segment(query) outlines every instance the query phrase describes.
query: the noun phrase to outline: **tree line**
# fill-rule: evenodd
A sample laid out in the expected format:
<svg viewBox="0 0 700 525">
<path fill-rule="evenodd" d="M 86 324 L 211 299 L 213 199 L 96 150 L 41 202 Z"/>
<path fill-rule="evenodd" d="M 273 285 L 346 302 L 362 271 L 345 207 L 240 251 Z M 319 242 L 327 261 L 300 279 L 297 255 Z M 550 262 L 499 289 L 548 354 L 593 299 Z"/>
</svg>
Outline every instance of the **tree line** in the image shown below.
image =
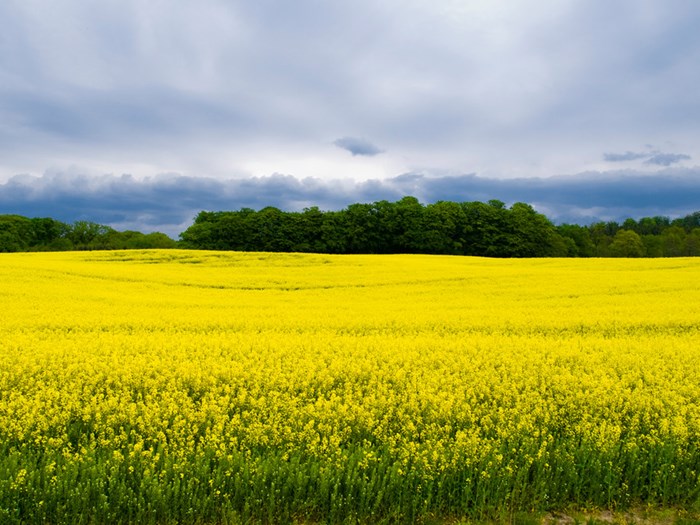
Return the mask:
<svg viewBox="0 0 700 525">
<path fill-rule="evenodd" d="M 110 227 L 87 221 L 79 221 L 69 224 L 49 218 L 29 218 L 17 215 L 0 215 L 0 252 L 118 249 L 181 248 L 216 250 L 358 254 L 414 253 L 500 257 L 664 257 L 700 255 L 700 211 L 675 220 L 660 216 L 634 220 L 598 222 L 589 225 L 567 224 L 556 225 L 528 204 L 519 202 L 507 207 L 502 201 L 474 202 L 456 202 L 444 201 L 423 205 L 415 197 L 405 197 L 396 202 L 355 203 L 339 211 L 323 211 L 313 206 L 300 212 L 286 212 L 274 207 L 266 207 L 257 211 L 246 207 L 236 211 L 200 212 L 191 226 L 181 233 L 179 242 L 159 232 L 145 234 L 137 231 L 118 231 Z"/>
<path fill-rule="evenodd" d="M 423 205 L 415 197 L 406 197 L 396 202 L 355 203 L 340 211 L 321 211 L 315 206 L 300 212 L 285 212 L 273 207 L 267 207 L 257 211 L 245 207 L 237 211 L 201 212 L 190 227 L 181 234 L 181 247 L 221 250 L 355 254 L 415 253 L 501 257 L 646 257 L 691 256 L 700 255 L 700 211 L 676 220 L 663 217 L 628 219 L 621 224 L 613 221 L 596 223 L 586 226 L 574 224 L 555 225 L 545 216 L 528 204 L 519 202 L 507 207 L 502 201 L 474 202 L 456 202 L 444 201 Z"/>
<path fill-rule="evenodd" d="M 41 251 L 96 250 L 163 248 L 172 248 L 178 246 L 175 241 L 163 233 L 157 232 L 145 234 L 137 231 L 118 231 L 110 227 L 88 221 L 79 221 L 69 224 L 50 218 L 29 218 L 18 215 L 0 215 L 0 252 Z"/>
</svg>

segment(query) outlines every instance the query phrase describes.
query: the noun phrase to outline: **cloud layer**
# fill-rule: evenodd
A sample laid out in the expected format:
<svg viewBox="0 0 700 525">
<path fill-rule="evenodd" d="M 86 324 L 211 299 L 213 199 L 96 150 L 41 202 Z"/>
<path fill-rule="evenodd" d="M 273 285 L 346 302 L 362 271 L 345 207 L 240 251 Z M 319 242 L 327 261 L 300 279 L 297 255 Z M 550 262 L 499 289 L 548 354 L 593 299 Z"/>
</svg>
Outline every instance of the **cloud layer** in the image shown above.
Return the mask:
<svg viewBox="0 0 700 525">
<path fill-rule="evenodd" d="M 591 220 L 655 214 L 676 215 L 700 208 L 697 191 L 700 125 L 700 3 L 695 0 L 566 0 L 468 2 L 453 0 L 356 0 L 352 2 L 203 0 L 195 3 L 136 0 L 89 2 L 78 0 L 0 2 L 0 213 L 51 216 L 69 221 L 83 218 L 120 227 L 180 233 L 199 210 L 267 206 L 296 209 L 314 205 L 331 210 L 348 204 L 413 195 L 428 203 L 437 199 L 527 201 L 556 220 Z"/>
<path fill-rule="evenodd" d="M 0 2 L 0 183 L 19 173 L 42 173 L 48 165 L 60 171 L 79 166 L 89 173 L 131 173 L 139 178 L 165 172 L 225 179 L 287 173 L 296 177 L 373 179 L 427 169 L 478 173 L 486 177 L 544 176 L 602 169 L 601 151 L 624 151 L 647 143 L 697 158 L 700 115 L 700 31 L 700 4 L 694 0 L 619 0 L 567 0 L 466 2 L 451 0 L 357 0 L 352 2 L 203 0 L 195 2 L 53 0 L 49 9 L 43 1 Z M 651 164 L 665 166 L 684 159 L 659 156 Z"/>
<path fill-rule="evenodd" d="M 87 220 L 111 225 L 118 229 L 136 229 L 142 231 L 162 231 L 174 237 L 190 225 L 195 215 L 202 210 L 237 210 L 243 207 L 259 209 L 270 205 L 289 211 L 315 206 L 325 210 L 340 209 L 354 202 L 395 201 L 406 195 L 416 196 L 423 204 L 441 200 L 460 201 L 485 201 L 498 199 L 510 204 L 518 201 L 527 202 L 556 222 L 590 223 L 596 220 L 621 220 L 625 218 L 661 215 L 676 217 L 700 210 L 700 169 L 670 168 L 652 175 L 628 171 L 581 173 L 575 176 L 547 178 L 491 179 L 475 175 L 439 176 L 411 172 L 391 179 L 369 181 L 304 179 L 281 175 L 257 178 L 221 180 L 191 177 L 173 174 L 139 180 L 129 176 L 90 177 L 72 173 L 48 173 L 40 177 L 16 176 L 0 186 L 0 208 L 3 212 L 31 216 L 47 216 L 68 222 Z"/>
</svg>

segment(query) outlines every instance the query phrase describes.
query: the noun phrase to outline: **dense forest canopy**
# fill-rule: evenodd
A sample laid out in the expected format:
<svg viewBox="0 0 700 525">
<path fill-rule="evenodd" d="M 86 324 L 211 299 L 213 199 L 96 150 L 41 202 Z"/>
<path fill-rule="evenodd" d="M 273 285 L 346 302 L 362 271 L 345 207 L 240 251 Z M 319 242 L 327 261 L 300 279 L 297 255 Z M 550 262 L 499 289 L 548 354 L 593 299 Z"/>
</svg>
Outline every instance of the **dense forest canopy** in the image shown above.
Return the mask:
<svg viewBox="0 0 700 525">
<path fill-rule="evenodd" d="M 245 208 L 236 211 L 200 212 L 191 226 L 181 233 L 179 243 L 159 232 L 145 234 L 134 231 L 117 231 L 110 227 L 86 221 L 78 221 L 70 225 L 50 218 L 28 218 L 16 215 L 0 215 L 0 252 L 52 250 L 132 249 L 183 247 L 196 249 L 285 252 L 310 252 L 343 254 L 362 253 L 412 253 L 512 257 L 657 257 L 700 255 L 700 211 L 674 220 L 661 216 L 615 222 L 598 222 L 588 225 L 567 224 L 555 225 L 545 216 L 526 203 L 518 202 L 509 207 L 499 200 L 484 202 L 456 202 L 444 201 L 423 205 L 415 197 L 405 197 L 396 202 L 355 203 L 339 211 L 321 211 L 315 206 L 299 212 L 286 212 L 273 207 L 256 210 Z"/>
<path fill-rule="evenodd" d="M 413 253 L 511 257 L 598 257 L 687 256 L 700 255 L 700 211 L 673 221 L 666 217 L 644 218 L 638 221 L 629 218 L 622 224 L 615 222 L 600 222 L 586 226 L 571 224 L 556 225 L 528 204 L 518 202 L 509 207 L 499 200 L 484 202 L 454 202 L 444 201 L 423 205 L 413 197 L 406 197 L 396 202 L 380 201 L 368 204 L 353 204 L 340 211 L 320 211 L 316 206 L 300 212 L 285 212 L 273 207 L 267 207 L 257 211 L 247 208 L 237 211 L 201 212 L 193 223 L 181 236 L 183 246 L 204 249 L 252 251 L 282 251 L 340 253 Z"/>
</svg>

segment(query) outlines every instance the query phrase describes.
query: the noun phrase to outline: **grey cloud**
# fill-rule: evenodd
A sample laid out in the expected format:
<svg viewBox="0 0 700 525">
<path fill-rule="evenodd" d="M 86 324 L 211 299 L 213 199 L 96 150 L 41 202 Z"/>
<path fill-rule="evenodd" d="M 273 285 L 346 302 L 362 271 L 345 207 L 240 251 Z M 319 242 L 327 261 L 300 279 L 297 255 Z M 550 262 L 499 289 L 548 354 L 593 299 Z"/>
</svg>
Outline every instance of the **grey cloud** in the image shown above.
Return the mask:
<svg viewBox="0 0 700 525">
<path fill-rule="evenodd" d="M 343 137 L 334 141 L 334 145 L 349 152 L 354 156 L 374 156 L 384 152 L 382 150 L 369 141 L 364 139 L 351 137 Z"/>
<path fill-rule="evenodd" d="M 643 159 L 650 157 L 650 153 L 628 151 L 624 153 L 604 153 L 603 157 L 605 161 L 610 162 L 622 162 Z"/>
<path fill-rule="evenodd" d="M 692 158 L 688 155 L 684 154 L 660 153 L 657 153 L 645 161 L 645 164 L 649 164 L 654 165 L 663 166 L 667 167 L 671 165 Z"/>
<path fill-rule="evenodd" d="M 691 159 L 691 155 L 674 153 L 666 153 L 654 150 L 646 152 L 636 152 L 628 151 L 624 153 L 605 153 L 603 156 L 604 160 L 610 162 L 622 162 L 645 159 L 643 164 L 667 167 L 685 160 Z"/>
<path fill-rule="evenodd" d="M 453 199 L 460 200 L 466 199 L 483 200 L 494 198 L 509 202 L 522 201 L 551 209 L 554 218 L 566 215 L 567 208 L 574 207 L 581 209 L 603 209 L 608 214 L 621 216 L 633 209 L 635 214 L 644 213 L 648 210 L 666 210 L 670 214 L 681 208 L 691 211 L 698 205 L 700 194 L 700 169 L 686 170 L 675 169 L 662 174 L 647 175 L 628 171 L 614 172 L 591 172 L 565 177 L 504 179 L 488 179 L 472 175 L 432 179 L 425 187 L 425 200 Z"/>
<path fill-rule="evenodd" d="M 127 175 L 119 176 L 107 175 L 95 178 L 75 173 L 48 173 L 40 177 L 26 175 L 14 177 L 0 187 L 0 213 L 13 213 L 33 217 L 51 217 L 67 222 L 86 220 L 107 224 L 119 229 L 136 229 L 142 231 L 162 231 L 174 237 L 188 227 L 200 210 L 236 210 L 246 206 L 257 210 L 270 205 L 289 211 L 315 206 L 325 210 L 341 209 L 354 202 L 394 201 L 411 194 L 426 204 L 440 200 L 461 201 L 484 201 L 498 199 L 510 204 L 518 201 L 527 202 L 556 222 L 589 223 L 598 220 L 619 220 L 659 215 L 682 216 L 700 209 L 700 168 L 669 168 L 653 174 L 636 173 L 632 171 L 587 172 L 572 176 L 544 178 L 494 179 L 469 174 L 438 177 L 429 173 L 408 173 L 389 179 L 364 181 L 299 178 L 279 174 L 256 178 L 219 180 L 168 174 L 139 180 Z"/>
</svg>

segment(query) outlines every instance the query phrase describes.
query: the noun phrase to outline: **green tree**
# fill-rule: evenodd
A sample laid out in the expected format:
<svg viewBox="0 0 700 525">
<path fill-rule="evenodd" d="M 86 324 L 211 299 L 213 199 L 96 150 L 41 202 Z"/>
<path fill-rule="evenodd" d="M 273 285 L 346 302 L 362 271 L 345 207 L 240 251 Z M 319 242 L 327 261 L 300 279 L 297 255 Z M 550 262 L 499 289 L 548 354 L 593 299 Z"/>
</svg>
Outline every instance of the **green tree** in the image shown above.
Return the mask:
<svg viewBox="0 0 700 525">
<path fill-rule="evenodd" d="M 33 232 L 33 249 L 49 249 L 61 244 L 61 239 L 65 238 L 70 230 L 68 225 L 50 218 L 32 218 L 30 221 Z"/>
<path fill-rule="evenodd" d="M 594 249 L 594 256 L 601 257 L 606 257 L 610 255 L 610 245 L 612 242 L 614 233 L 611 235 L 607 224 L 603 222 L 598 222 L 589 226 L 590 236 L 595 248 Z"/>
<path fill-rule="evenodd" d="M 369 204 L 355 203 L 340 211 L 321 212 L 317 207 L 306 208 L 303 212 L 285 212 L 270 206 L 259 211 L 243 208 L 236 212 L 201 212 L 190 227 L 181 234 L 181 245 L 189 248 L 344 253 L 418 253 L 455 254 L 502 257 L 575 256 L 579 257 L 700 255 L 700 248 L 696 237 L 690 237 L 693 224 L 700 221 L 700 212 L 672 221 L 662 216 L 625 220 L 622 226 L 614 221 L 598 222 L 588 226 L 565 224 L 556 227 L 529 204 L 518 202 L 507 208 L 503 201 L 493 199 L 487 202 L 450 202 L 442 201 L 424 206 L 414 197 L 407 196 L 394 203 L 383 200 Z M 145 235 L 132 232 L 127 240 L 126 233 L 112 232 L 101 236 L 101 246 L 113 247 L 143 245 Z M 95 241 L 86 241 L 77 223 L 66 242 L 72 241 L 80 248 L 93 248 L 99 244 Z M 8 234 L 5 226 L 4 245 L 17 249 L 17 236 Z M 166 238 L 160 238 L 164 246 L 169 244 Z M 82 226 L 89 234 L 92 229 Z"/>
<path fill-rule="evenodd" d="M 492 200 L 487 204 L 480 202 L 471 202 L 461 203 L 468 228 L 465 228 L 464 243 L 464 255 L 506 257 L 510 255 L 506 234 L 507 229 L 506 210 L 504 204 L 500 201 Z"/>
<path fill-rule="evenodd" d="M 322 243 L 328 253 L 333 253 L 337 254 L 344 253 L 348 253 L 347 239 L 345 233 L 346 226 L 345 221 L 345 211 L 330 211 L 324 213 L 321 225 L 321 235 Z"/>
<path fill-rule="evenodd" d="M 623 223 L 621 227 L 626 230 L 630 230 L 639 233 L 639 224 L 635 219 L 631 218 L 627 218 Z"/>
<path fill-rule="evenodd" d="M 610 246 L 610 255 L 614 257 L 640 257 L 644 256 L 645 250 L 641 237 L 635 231 L 621 229 L 616 233 Z"/>
<path fill-rule="evenodd" d="M 469 229 L 464 211 L 457 203 L 446 201 L 439 201 L 425 207 L 423 215 L 423 248 L 426 253 L 460 255 L 464 253 L 465 236 Z"/>
<path fill-rule="evenodd" d="M 686 254 L 689 256 L 700 256 L 700 227 L 695 227 L 697 228 L 693 228 L 686 238 Z"/>
<path fill-rule="evenodd" d="M 127 231 L 123 232 L 116 232 L 115 240 L 114 244 L 116 249 L 118 243 L 118 249 L 167 249 L 176 247 L 176 242 L 164 233 L 156 232 L 145 234 L 135 231 Z"/>
<path fill-rule="evenodd" d="M 685 255 L 686 251 L 686 232 L 681 226 L 670 226 L 669 228 L 665 229 L 661 235 L 664 256 L 669 257 L 676 257 Z"/>
<path fill-rule="evenodd" d="M 686 232 L 690 232 L 696 228 L 700 228 L 700 210 L 688 215 L 682 218 L 675 219 L 672 224 L 674 226 L 681 226 Z"/>
<path fill-rule="evenodd" d="M 416 198 L 411 196 L 407 196 L 390 206 L 391 212 L 388 229 L 392 237 L 391 241 L 386 244 L 393 244 L 396 248 L 390 251 L 408 253 L 423 253 L 427 251 L 429 242 L 426 238 L 426 234 L 423 222 L 423 216 L 424 208 Z M 384 230 L 385 237 L 388 232 Z"/>
<path fill-rule="evenodd" d="M 196 249 L 214 249 L 213 245 L 214 239 L 213 241 L 214 224 L 211 222 L 206 222 L 200 221 L 193 224 L 180 234 L 181 245 L 185 248 Z"/>
<path fill-rule="evenodd" d="M 107 226 L 88 221 L 76 221 L 68 231 L 67 236 L 77 250 L 96 249 L 109 249 L 108 237 L 114 230 Z"/>
<path fill-rule="evenodd" d="M 552 223 L 543 215 L 535 211 L 531 205 L 520 202 L 511 205 L 508 221 L 510 226 L 510 256 L 519 257 L 541 257 L 546 256 L 559 257 L 567 255 L 566 244 Z"/>
<path fill-rule="evenodd" d="M 662 239 L 660 235 L 649 234 L 645 235 L 642 235 L 641 238 L 645 248 L 645 257 L 663 257 L 664 253 Z"/>
<path fill-rule="evenodd" d="M 346 239 L 346 248 L 348 253 L 387 253 L 387 238 L 382 236 L 381 225 L 378 215 L 378 207 L 371 204 L 362 204 L 356 203 L 347 207 L 342 215 L 342 222 L 343 234 Z"/>
<path fill-rule="evenodd" d="M 639 220 L 638 227 L 635 231 L 641 235 L 660 235 L 670 224 L 670 220 L 668 217 L 658 216 L 653 217 L 646 217 Z"/>
<path fill-rule="evenodd" d="M 0 215 L 0 252 L 11 252 L 24 251 L 35 243 L 34 233 L 31 221 L 25 217 L 17 215 Z"/>
<path fill-rule="evenodd" d="M 564 224 L 557 227 L 558 233 L 565 239 L 570 239 L 572 243 L 567 245 L 567 255 L 574 257 L 592 257 L 595 253 L 595 246 L 591 237 L 590 231 L 587 227 L 574 224 Z"/>
<path fill-rule="evenodd" d="M 243 208 L 234 212 L 221 212 L 216 215 L 216 221 L 210 234 L 211 237 L 210 242 L 212 249 L 223 250 L 235 250 L 252 251 L 259 249 L 256 243 L 260 242 L 259 236 L 255 235 L 256 224 L 255 219 L 257 212 L 250 208 Z"/>
<path fill-rule="evenodd" d="M 324 232 L 323 228 L 324 222 L 324 213 L 315 206 L 309 208 L 305 208 L 302 213 L 297 215 L 296 226 L 299 231 L 299 235 L 297 241 L 296 251 L 318 253 L 323 253 L 328 251 L 324 239 Z"/>
</svg>

